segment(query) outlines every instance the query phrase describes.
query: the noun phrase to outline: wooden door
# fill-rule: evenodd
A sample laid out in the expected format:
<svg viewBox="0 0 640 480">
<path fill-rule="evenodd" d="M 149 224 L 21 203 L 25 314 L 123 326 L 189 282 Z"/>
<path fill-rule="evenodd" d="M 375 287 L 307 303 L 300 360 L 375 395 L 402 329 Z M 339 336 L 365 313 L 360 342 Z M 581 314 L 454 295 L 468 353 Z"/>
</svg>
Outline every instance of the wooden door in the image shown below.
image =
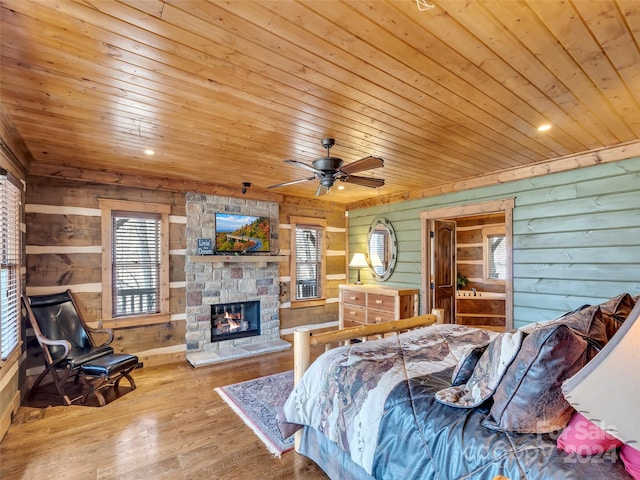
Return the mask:
<svg viewBox="0 0 640 480">
<path fill-rule="evenodd" d="M 443 323 L 456 323 L 455 318 L 456 265 L 455 259 L 456 251 L 456 222 L 443 220 L 435 220 L 433 223 L 433 288 L 433 302 L 434 308 L 439 308 L 444 310 Z"/>
</svg>

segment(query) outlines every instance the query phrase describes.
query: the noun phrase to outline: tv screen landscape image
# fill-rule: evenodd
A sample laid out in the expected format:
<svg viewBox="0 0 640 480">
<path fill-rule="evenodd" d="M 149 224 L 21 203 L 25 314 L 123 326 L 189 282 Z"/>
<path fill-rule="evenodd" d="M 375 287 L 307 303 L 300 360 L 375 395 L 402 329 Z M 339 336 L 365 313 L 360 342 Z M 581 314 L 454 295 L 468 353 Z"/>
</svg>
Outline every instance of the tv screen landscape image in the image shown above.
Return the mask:
<svg viewBox="0 0 640 480">
<path fill-rule="evenodd" d="M 215 247 L 217 253 L 252 252 L 270 252 L 270 225 L 269 218 L 264 217 L 236 214 L 216 213 L 216 222 L 215 226 L 216 234 Z"/>
</svg>

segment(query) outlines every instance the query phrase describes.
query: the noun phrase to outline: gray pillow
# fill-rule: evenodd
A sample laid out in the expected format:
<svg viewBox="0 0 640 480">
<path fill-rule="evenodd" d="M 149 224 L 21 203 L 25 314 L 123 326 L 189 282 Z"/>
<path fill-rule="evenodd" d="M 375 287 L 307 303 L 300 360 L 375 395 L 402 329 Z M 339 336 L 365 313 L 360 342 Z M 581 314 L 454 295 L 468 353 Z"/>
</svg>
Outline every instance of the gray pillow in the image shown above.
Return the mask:
<svg viewBox="0 0 640 480">
<path fill-rule="evenodd" d="M 488 344 L 473 347 L 466 351 L 460 359 L 452 375 L 452 379 L 451 381 L 453 387 L 467 383 L 473 372 L 479 360 L 487 348 Z"/>
<path fill-rule="evenodd" d="M 503 375 L 516 355 L 521 345 L 524 334 L 520 331 L 502 333 L 493 339 L 477 363 L 470 378 L 465 384 L 446 388 L 436 392 L 435 399 L 439 402 L 451 406 L 461 408 L 474 408 L 490 398 Z"/>
</svg>

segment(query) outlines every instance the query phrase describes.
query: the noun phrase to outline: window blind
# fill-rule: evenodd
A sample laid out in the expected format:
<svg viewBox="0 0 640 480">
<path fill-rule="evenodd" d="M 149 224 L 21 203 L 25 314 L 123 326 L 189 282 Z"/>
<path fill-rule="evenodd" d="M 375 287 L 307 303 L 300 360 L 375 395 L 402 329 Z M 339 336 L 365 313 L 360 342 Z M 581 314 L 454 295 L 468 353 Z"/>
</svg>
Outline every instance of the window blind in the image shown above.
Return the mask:
<svg viewBox="0 0 640 480">
<path fill-rule="evenodd" d="M 506 241 L 505 236 L 488 236 L 488 269 L 489 278 L 502 280 L 506 279 L 506 257 L 507 253 L 506 248 Z"/>
<path fill-rule="evenodd" d="M 388 252 L 389 247 L 388 242 L 389 236 L 384 232 L 378 232 L 374 231 L 371 237 L 369 248 L 369 254 L 373 268 L 378 275 L 383 275 L 387 268 L 389 255 Z"/>
<path fill-rule="evenodd" d="M 161 220 L 160 215 L 137 213 L 113 212 L 112 217 L 112 245 L 113 315 L 118 316 L 159 313 L 160 288 L 160 269 L 161 247 L 160 242 Z"/>
<path fill-rule="evenodd" d="M 296 266 L 296 299 L 302 299 L 317 298 L 321 296 L 322 292 L 320 290 L 321 283 L 322 249 L 322 228 L 311 226 L 303 226 L 296 226 L 295 244 Z"/>
<path fill-rule="evenodd" d="M 20 328 L 20 308 L 19 299 L 21 290 L 20 281 L 20 262 L 21 258 L 20 239 L 20 206 L 21 198 L 20 191 L 9 179 L 5 170 L 0 169 L 0 197 L 3 203 L 0 207 L 0 356 L 4 361 L 19 344 Z"/>
</svg>

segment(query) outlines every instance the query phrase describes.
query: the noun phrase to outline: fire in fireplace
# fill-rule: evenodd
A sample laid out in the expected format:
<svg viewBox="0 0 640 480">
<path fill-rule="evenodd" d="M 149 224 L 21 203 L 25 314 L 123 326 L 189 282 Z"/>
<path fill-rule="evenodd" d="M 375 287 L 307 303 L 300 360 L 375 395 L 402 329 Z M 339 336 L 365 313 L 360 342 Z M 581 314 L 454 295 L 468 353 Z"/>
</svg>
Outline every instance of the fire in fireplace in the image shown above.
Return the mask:
<svg viewBox="0 0 640 480">
<path fill-rule="evenodd" d="M 260 335 L 260 301 L 249 301 L 245 302 L 240 302 L 211 305 L 211 341 L 213 342 Z"/>
</svg>

